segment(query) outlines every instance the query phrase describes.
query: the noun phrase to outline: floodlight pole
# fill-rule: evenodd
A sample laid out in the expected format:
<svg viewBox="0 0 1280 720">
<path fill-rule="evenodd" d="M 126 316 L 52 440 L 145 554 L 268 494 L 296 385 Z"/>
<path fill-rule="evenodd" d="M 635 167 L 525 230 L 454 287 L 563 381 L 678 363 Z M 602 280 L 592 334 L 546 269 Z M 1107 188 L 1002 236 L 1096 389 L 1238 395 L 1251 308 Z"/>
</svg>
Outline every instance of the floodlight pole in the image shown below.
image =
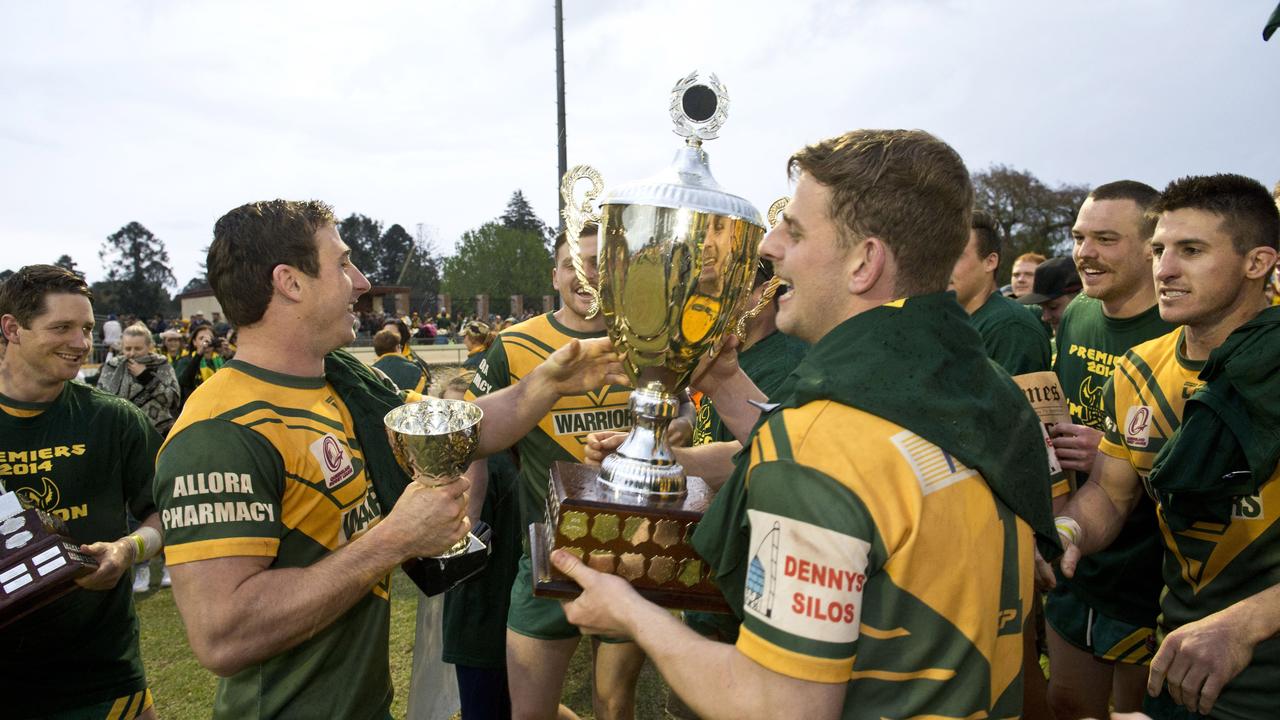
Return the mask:
<svg viewBox="0 0 1280 720">
<path fill-rule="evenodd" d="M 554 187 L 558 201 L 559 229 L 564 230 L 564 199 L 560 193 L 560 183 L 567 171 L 567 139 L 565 109 L 564 52 L 563 29 L 563 0 L 555 0 L 556 75 L 557 97 L 558 166 L 558 170 Z"/>
</svg>

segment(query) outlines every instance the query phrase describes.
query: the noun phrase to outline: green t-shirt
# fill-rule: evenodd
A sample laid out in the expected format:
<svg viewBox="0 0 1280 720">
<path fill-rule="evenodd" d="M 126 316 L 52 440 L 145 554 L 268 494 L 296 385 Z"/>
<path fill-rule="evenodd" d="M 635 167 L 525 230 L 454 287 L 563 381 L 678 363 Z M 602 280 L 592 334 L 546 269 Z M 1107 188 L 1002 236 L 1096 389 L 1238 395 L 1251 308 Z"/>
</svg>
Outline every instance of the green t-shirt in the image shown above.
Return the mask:
<svg viewBox="0 0 1280 720">
<path fill-rule="evenodd" d="M 776 330 L 740 353 L 738 360 L 741 369 L 768 398 L 778 388 L 786 377 L 804 357 L 808 350 L 808 344 Z M 712 402 L 708 397 L 703 396 L 698 405 L 697 419 L 693 440 L 694 445 L 736 440 L 733 434 L 725 427 Z"/>
<path fill-rule="evenodd" d="M 586 437 L 592 432 L 630 429 L 631 414 L 628 408 L 630 387 L 608 386 L 595 391 L 562 397 L 536 427 L 514 445 L 520 466 L 519 503 L 521 510 L 521 533 L 531 523 L 544 521 L 550 466 L 554 461 L 583 462 Z M 603 337 L 604 333 L 582 333 L 571 330 L 556 320 L 551 312 L 515 325 L 500 333 L 480 364 L 467 395 L 468 400 L 515 384 L 531 372 L 557 349 L 574 339 Z"/>
<path fill-rule="evenodd" d="M 129 402 L 76 382 L 67 382 L 58 398 L 50 403 L 23 403 L 0 395 L 0 482 L 27 502 L 64 520 L 73 539 L 83 544 L 116 540 L 128 534 L 127 511 L 142 520 L 156 511 L 149 492 L 160 438 L 144 414 Z M 124 572 L 113 589 L 102 591 L 77 589 L 0 631 L 0 679 L 13 691 L 5 694 L 3 714 L 8 718 L 41 715 L 103 702 L 140 691 L 147 686 L 138 646 L 139 630 L 132 599 L 131 573 Z"/>
<path fill-rule="evenodd" d="M 970 324 L 981 336 L 987 355 L 1011 375 L 1050 370 L 1052 353 L 1048 334 L 1040 321 L 1022 305 L 1001 295 L 997 290 L 970 318 Z"/>
<path fill-rule="evenodd" d="M 1115 362 L 1134 346 L 1171 332 L 1176 326 L 1161 320 L 1157 305 L 1131 318 L 1117 319 L 1105 317 L 1101 301 L 1080 293 L 1065 310 L 1059 328 L 1059 341 L 1055 369 L 1068 402 L 1072 422 L 1105 431 L 1107 414 L 1104 407 L 1104 387 L 1112 375 Z M 1158 611 L 1162 547 L 1153 502 L 1143 493 L 1138 505 L 1128 517 L 1120 533 L 1110 547 L 1081 559 L 1073 579 L 1060 578 L 1062 587 L 1105 615 L 1142 627 L 1153 627 Z"/>
<path fill-rule="evenodd" d="M 167 562 L 171 565 L 223 557 L 270 557 L 269 569 L 309 567 L 363 535 L 381 520 L 382 510 L 369 478 L 350 412 L 323 377 L 288 376 L 234 360 L 194 392 L 159 455 L 154 492 L 165 529 Z M 388 653 L 390 576 L 376 582 L 364 596 L 332 622 L 292 648 L 219 681 L 214 708 L 214 718 L 296 717 L 385 718 L 392 699 Z"/>
<path fill-rule="evenodd" d="M 488 457 L 488 482 L 480 518 L 491 527 L 491 553 L 487 567 L 479 576 L 448 592 L 444 597 L 442 661 L 452 664 L 495 669 L 505 668 L 506 625 L 511 589 L 518 568 L 523 530 L 519 522 L 518 488 L 519 478 L 518 469 L 509 451 L 503 451 Z"/>
<path fill-rule="evenodd" d="M 392 353 L 381 356 L 371 365 L 387 375 L 396 385 L 399 389 L 411 391 L 421 394 L 425 392 L 428 378 L 422 368 L 404 356 Z"/>
</svg>

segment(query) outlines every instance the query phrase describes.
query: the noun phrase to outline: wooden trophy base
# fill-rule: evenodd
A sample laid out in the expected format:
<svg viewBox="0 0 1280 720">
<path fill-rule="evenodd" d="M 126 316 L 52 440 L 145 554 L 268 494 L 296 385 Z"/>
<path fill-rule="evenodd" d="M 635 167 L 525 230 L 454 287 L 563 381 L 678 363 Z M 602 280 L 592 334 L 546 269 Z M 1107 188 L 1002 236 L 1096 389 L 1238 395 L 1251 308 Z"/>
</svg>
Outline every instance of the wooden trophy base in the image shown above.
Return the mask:
<svg viewBox="0 0 1280 720">
<path fill-rule="evenodd" d="M 25 509 L 20 513 L 0 520 L 0 629 L 76 589 L 75 579 L 92 573 L 99 566 L 95 558 L 80 551 L 79 544 L 59 532 L 66 529 L 55 518 L 35 509 Z"/>
<path fill-rule="evenodd" d="M 688 542 L 715 493 L 701 478 L 688 477 L 685 497 L 666 501 L 617 492 L 597 482 L 598 468 L 576 463 L 556 462 L 551 467 L 546 522 L 531 524 L 529 534 L 535 597 L 572 598 L 581 593 L 581 587 L 551 565 L 549 557 L 552 550 L 559 547 L 578 556 L 591 568 L 626 578 L 643 597 L 663 607 L 725 613 L 731 610 L 713 580 L 709 567 Z"/>
</svg>

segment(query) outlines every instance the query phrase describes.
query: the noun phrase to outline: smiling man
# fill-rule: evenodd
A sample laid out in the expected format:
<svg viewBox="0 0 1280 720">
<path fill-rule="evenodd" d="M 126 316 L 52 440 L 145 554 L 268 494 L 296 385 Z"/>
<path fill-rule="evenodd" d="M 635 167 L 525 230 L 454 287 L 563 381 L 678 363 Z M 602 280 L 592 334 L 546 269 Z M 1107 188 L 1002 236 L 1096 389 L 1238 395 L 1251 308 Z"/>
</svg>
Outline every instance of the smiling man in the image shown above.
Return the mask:
<svg viewBox="0 0 1280 720">
<path fill-rule="evenodd" d="M 139 633 L 127 570 L 137 561 L 148 559 L 160 549 L 159 519 L 149 491 L 159 437 L 144 414 L 127 401 L 73 381 L 91 349 L 94 318 L 90 291 L 81 276 L 56 266 L 36 265 L 22 268 L 0 285 L 0 329 L 8 346 L 0 371 L 0 484 L 22 500 L 65 521 L 69 531 L 100 564 L 94 573 L 76 581 L 82 587 L 0 630 L 0 674 L 5 684 L 4 715 L 19 718 L 150 718 L 155 716 L 139 652 Z M 136 534 L 128 533 L 127 511 L 144 520 Z"/>
<path fill-rule="evenodd" d="M 1095 187 L 1082 204 L 1072 230 L 1074 263 L 1083 284 L 1083 293 L 1066 308 L 1058 329 L 1058 350 L 1054 367 L 1068 403 L 1072 422 L 1055 425 L 1052 440 L 1060 464 L 1083 481 L 1092 467 L 1106 421 L 1102 390 L 1112 374 L 1115 361 L 1133 346 L 1168 333 L 1176 326 L 1160 318 L 1151 271 L 1150 239 L 1156 223 L 1147 213 L 1160 195 L 1155 189 L 1137 181 L 1120 180 Z M 1154 631 L 1160 587 L 1159 562 L 1161 552 L 1153 504 L 1143 498 L 1112 545 L 1081 562 L 1074 579 L 1060 578 L 1047 596 L 1045 608 L 1050 664 L 1049 701 L 1057 718 L 1105 717 L 1110 707 L 1122 712 L 1139 709 L 1152 652 L 1147 643 Z M 1066 478 L 1053 488 L 1057 504 L 1064 505 L 1072 485 Z"/>
<path fill-rule="evenodd" d="M 174 593 L 196 660 L 222 677 L 214 706 L 214 718 L 302 717 L 381 718 L 388 716 L 392 692 L 388 659 L 390 573 L 406 559 L 441 554 L 468 531 L 466 480 L 430 486 L 406 479 L 392 455 L 381 417 L 403 399 L 350 354 L 337 350 L 354 340 L 354 302 L 370 287 L 337 231 L 331 209 L 322 203 L 277 200 L 240 206 L 217 220 L 207 262 L 209 280 L 223 309 L 239 331 L 238 355 L 192 394 L 159 456 L 155 491 L 165 526 Z M 534 424 L 561 394 L 607 377 L 611 350 L 582 343 L 555 354 L 507 394 L 503 412 L 488 412 L 479 429 L 480 454 L 504 447 Z"/>
<path fill-rule="evenodd" d="M 1132 348 L 1118 363 L 1104 393 L 1109 422 L 1088 482 L 1079 490 L 1057 522 L 1066 548 L 1061 570 L 1068 576 L 1078 572 L 1077 559 L 1110 546 L 1145 493 L 1155 500 L 1163 549 L 1163 585 L 1157 634 L 1159 646 L 1150 663 L 1145 711 L 1157 719 L 1201 717 L 1240 719 L 1274 716 L 1275 679 L 1280 673 L 1280 493 L 1277 396 L 1280 392 L 1280 308 L 1266 308 L 1261 288 L 1276 260 L 1280 216 L 1262 184 L 1236 174 L 1182 178 L 1169 184 L 1152 208 L 1158 219 L 1151 243 L 1160 316 L 1183 327 Z"/>
<path fill-rule="evenodd" d="M 513 716 L 519 718 L 556 718 L 565 675 L 582 634 L 566 620 L 558 601 L 532 596 L 532 565 L 525 547 L 511 592 L 506 637 L 507 670 Z M 552 352 L 576 340 L 606 337 L 603 314 L 587 319 L 592 298 L 576 277 L 567 236 L 561 231 L 553 248 L 552 284 L 560 296 L 561 308 L 502 330 L 480 363 L 467 398 L 481 397 L 500 389 L 525 384 L 528 373 Z M 564 396 L 514 448 L 520 463 L 519 501 L 521 538 L 526 538 L 529 524 L 543 521 L 550 467 L 554 461 L 582 462 L 589 432 L 627 429 L 630 425 L 628 406 L 630 388 L 612 385 L 585 389 L 580 394 Z M 600 643 L 593 641 L 593 707 L 598 717 L 624 719 L 634 716 L 636 682 L 645 657 L 633 643 Z M 589 280 L 596 280 L 598 226 L 587 225 L 577 243 Z M 464 679 L 463 695 L 479 695 L 477 684 L 487 684 L 490 695 L 501 690 L 491 686 L 501 677 L 492 675 Z M 469 475 L 478 486 L 485 481 L 485 460 L 474 462 Z"/>
<path fill-rule="evenodd" d="M 593 572 L 567 551 L 557 550 L 552 560 L 585 588 L 582 596 L 566 605 L 567 618 L 587 630 L 634 637 L 682 699 L 705 718 L 1016 717 L 1022 710 L 1022 631 L 1031 607 L 1032 526 L 1053 547 L 1046 452 L 1038 421 L 1016 385 L 990 363 L 964 312 L 946 290 L 951 269 L 968 241 L 973 192 L 964 163 L 951 147 L 923 131 L 862 130 L 803 148 L 787 164 L 796 186 L 784 219 L 761 244 L 761 253 L 790 288 L 778 298 L 777 327 L 814 346 L 760 414 L 765 399 L 725 350 L 698 382 L 746 451 L 692 539 L 743 625 L 735 646 L 705 639 L 638 595 L 622 578 Z M 965 548 L 965 563 L 955 562 L 955 548 Z"/>
</svg>

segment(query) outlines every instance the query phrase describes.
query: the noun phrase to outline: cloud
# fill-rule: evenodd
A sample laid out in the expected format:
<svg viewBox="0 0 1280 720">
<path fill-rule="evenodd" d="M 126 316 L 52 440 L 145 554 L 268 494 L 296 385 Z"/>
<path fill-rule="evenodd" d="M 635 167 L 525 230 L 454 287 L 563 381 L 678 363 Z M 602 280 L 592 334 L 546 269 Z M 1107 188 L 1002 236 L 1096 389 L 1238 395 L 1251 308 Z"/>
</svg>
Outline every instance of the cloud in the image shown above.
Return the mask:
<svg viewBox="0 0 1280 720">
<path fill-rule="evenodd" d="M 135 219 L 166 241 L 181 285 L 194 274 L 216 217 L 242 202 L 272 197 L 325 198 L 342 214 L 357 212 L 411 228 L 419 221 L 439 229 L 439 247 L 448 252 L 460 233 L 498 215 L 518 187 L 552 223 L 557 208 L 554 49 L 550 3 L 138 2 L 99 5 L 68 2 L 8 3 L 0 7 L 0 22 L 12 32 L 0 52 L 0 91 L 8 110 L 0 120 L 0 239 L 9 268 L 70 254 L 96 278 L 95 254 L 105 236 Z M 1181 174 L 1230 170 L 1273 182 L 1280 173 L 1280 150 L 1272 126 L 1280 111 L 1275 85 L 1280 48 L 1257 37 L 1272 3 L 1129 2 L 872 2 L 654 1 L 619 5 L 567 0 L 565 8 L 569 163 L 593 163 L 611 185 L 651 175 L 666 165 L 678 144 L 665 108 L 673 83 L 695 67 L 717 72 L 732 93 L 729 122 L 707 149 L 720 184 L 764 207 L 787 190 L 784 166 L 789 153 L 809 142 L 857 127 L 921 127 L 952 143 L 975 169 L 999 162 L 1030 170 L 1049 182 L 1095 183 L 1130 176 L 1159 186 Z"/>
</svg>

